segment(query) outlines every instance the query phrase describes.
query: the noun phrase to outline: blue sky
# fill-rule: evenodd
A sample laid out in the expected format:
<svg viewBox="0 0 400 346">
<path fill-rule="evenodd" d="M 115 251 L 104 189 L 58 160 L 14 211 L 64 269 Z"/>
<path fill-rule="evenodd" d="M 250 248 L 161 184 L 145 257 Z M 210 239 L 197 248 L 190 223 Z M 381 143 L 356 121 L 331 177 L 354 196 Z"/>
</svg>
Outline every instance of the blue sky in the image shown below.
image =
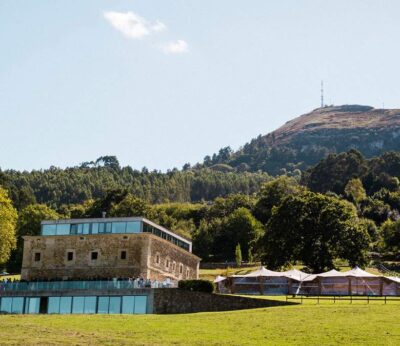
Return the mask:
<svg viewBox="0 0 400 346">
<path fill-rule="evenodd" d="M 228 145 L 235 149 L 260 134 L 266 134 L 296 116 L 307 112 L 319 106 L 320 80 L 325 80 L 325 102 L 337 104 L 355 103 L 390 108 L 400 108 L 400 45 L 400 1 L 339 0 L 304 1 L 162 0 L 121 1 L 117 0 L 40 0 L 34 1 L 0 0 L 0 167 L 31 170 L 55 166 L 64 167 L 95 159 L 103 155 L 116 155 L 122 164 L 137 168 L 162 169 L 180 167 L 186 162 L 194 163 Z"/>
</svg>

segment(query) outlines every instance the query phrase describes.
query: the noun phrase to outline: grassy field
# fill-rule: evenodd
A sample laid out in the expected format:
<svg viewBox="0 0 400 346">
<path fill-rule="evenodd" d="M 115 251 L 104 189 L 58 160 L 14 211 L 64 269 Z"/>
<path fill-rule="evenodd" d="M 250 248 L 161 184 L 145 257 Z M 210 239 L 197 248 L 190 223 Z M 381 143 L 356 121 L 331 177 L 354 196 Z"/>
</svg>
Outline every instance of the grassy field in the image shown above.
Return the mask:
<svg viewBox="0 0 400 346">
<path fill-rule="evenodd" d="M 398 323 L 398 315 L 400 304 L 392 302 L 386 305 L 379 303 L 368 305 L 364 302 L 351 305 L 347 303 L 318 305 L 312 304 L 230 312 L 189 314 L 183 315 L 139 315 L 135 316 L 119 315 L 68 315 L 18 315 L 0 316 L 0 345 L 209 345 L 400 345 L 400 323 Z"/>
</svg>

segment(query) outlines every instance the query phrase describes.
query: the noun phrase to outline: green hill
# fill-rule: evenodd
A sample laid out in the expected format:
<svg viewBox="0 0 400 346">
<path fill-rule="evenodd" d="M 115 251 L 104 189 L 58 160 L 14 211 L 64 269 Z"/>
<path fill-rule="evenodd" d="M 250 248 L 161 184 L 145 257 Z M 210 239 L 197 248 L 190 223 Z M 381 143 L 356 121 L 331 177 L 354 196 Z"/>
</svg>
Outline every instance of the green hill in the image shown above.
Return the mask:
<svg viewBox="0 0 400 346">
<path fill-rule="evenodd" d="M 253 171 L 262 170 L 274 175 L 288 171 L 292 171 L 297 168 L 304 169 L 315 164 L 330 153 L 338 153 L 347 151 L 351 149 L 357 149 L 367 158 L 379 155 L 385 152 L 400 150 L 400 109 L 376 109 L 370 106 L 352 105 L 320 107 L 309 113 L 300 116 L 288 122 L 276 130 L 266 135 L 258 137 L 245 144 L 242 148 L 233 153 L 229 147 L 222 149 L 211 157 L 207 155 L 204 161 L 204 166 L 212 166 L 218 164 L 225 164 L 239 171 Z"/>
</svg>

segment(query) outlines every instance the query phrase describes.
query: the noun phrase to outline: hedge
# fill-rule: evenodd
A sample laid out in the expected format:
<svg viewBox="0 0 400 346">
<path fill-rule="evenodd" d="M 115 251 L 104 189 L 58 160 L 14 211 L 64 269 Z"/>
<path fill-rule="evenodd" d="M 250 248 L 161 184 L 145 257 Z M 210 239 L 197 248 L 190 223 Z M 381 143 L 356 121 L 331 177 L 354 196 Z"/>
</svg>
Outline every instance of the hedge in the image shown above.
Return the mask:
<svg viewBox="0 0 400 346">
<path fill-rule="evenodd" d="M 181 289 L 185 290 L 202 292 L 211 293 L 214 291 L 214 285 L 212 282 L 205 280 L 182 280 L 178 282 L 178 288 Z"/>
</svg>

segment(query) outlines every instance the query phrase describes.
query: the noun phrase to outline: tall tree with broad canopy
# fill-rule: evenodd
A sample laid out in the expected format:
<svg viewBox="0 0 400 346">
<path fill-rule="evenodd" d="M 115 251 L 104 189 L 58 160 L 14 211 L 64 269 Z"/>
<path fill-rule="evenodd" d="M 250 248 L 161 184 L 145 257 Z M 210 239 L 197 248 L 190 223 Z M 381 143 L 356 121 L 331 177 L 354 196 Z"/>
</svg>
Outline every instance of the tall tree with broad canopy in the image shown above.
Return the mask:
<svg viewBox="0 0 400 346">
<path fill-rule="evenodd" d="M 258 220 L 265 224 L 271 216 L 273 206 L 278 206 L 285 197 L 289 195 L 301 193 L 301 192 L 305 191 L 305 187 L 300 186 L 296 179 L 286 176 L 281 176 L 269 182 L 263 184 L 259 193 L 259 199 L 254 208 L 254 214 Z"/>
<path fill-rule="evenodd" d="M 17 241 L 15 250 L 11 254 L 7 267 L 10 271 L 14 272 L 18 272 L 21 268 L 23 248 L 23 236 L 33 236 L 40 235 L 41 221 L 46 220 L 50 220 L 59 219 L 60 215 L 55 211 L 47 206 L 43 204 L 31 204 L 20 211 L 18 218 L 17 227 Z"/>
<path fill-rule="evenodd" d="M 213 253 L 215 257 L 221 260 L 231 259 L 235 259 L 235 251 L 237 244 L 240 244 L 241 251 L 243 255 L 243 259 L 247 261 L 248 259 L 249 248 L 254 246 L 262 235 L 264 231 L 261 223 L 257 221 L 248 209 L 242 207 L 237 209 L 227 217 L 222 219 L 218 222 L 214 222 L 214 229 L 210 232 L 214 233 Z"/>
<path fill-rule="evenodd" d="M 314 272 L 320 272 L 334 268 L 334 260 L 338 258 L 347 260 L 351 266 L 357 265 L 364 266 L 367 259 L 366 254 L 370 240 L 365 224 L 359 221 L 355 207 L 351 203 L 317 193 L 307 192 L 300 195 L 292 195 L 285 198 L 279 206 L 273 208 L 271 217 L 267 225 L 267 229 L 262 241 L 263 259 L 271 269 L 277 269 L 301 260 L 306 266 Z"/>
<path fill-rule="evenodd" d="M 13 206 L 11 200 L 8 196 L 7 191 L 0 186 L 0 263 L 4 263 L 8 260 L 12 250 L 16 247 L 16 229 L 17 217 L 18 217 L 16 209 Z"/>
</svg>

